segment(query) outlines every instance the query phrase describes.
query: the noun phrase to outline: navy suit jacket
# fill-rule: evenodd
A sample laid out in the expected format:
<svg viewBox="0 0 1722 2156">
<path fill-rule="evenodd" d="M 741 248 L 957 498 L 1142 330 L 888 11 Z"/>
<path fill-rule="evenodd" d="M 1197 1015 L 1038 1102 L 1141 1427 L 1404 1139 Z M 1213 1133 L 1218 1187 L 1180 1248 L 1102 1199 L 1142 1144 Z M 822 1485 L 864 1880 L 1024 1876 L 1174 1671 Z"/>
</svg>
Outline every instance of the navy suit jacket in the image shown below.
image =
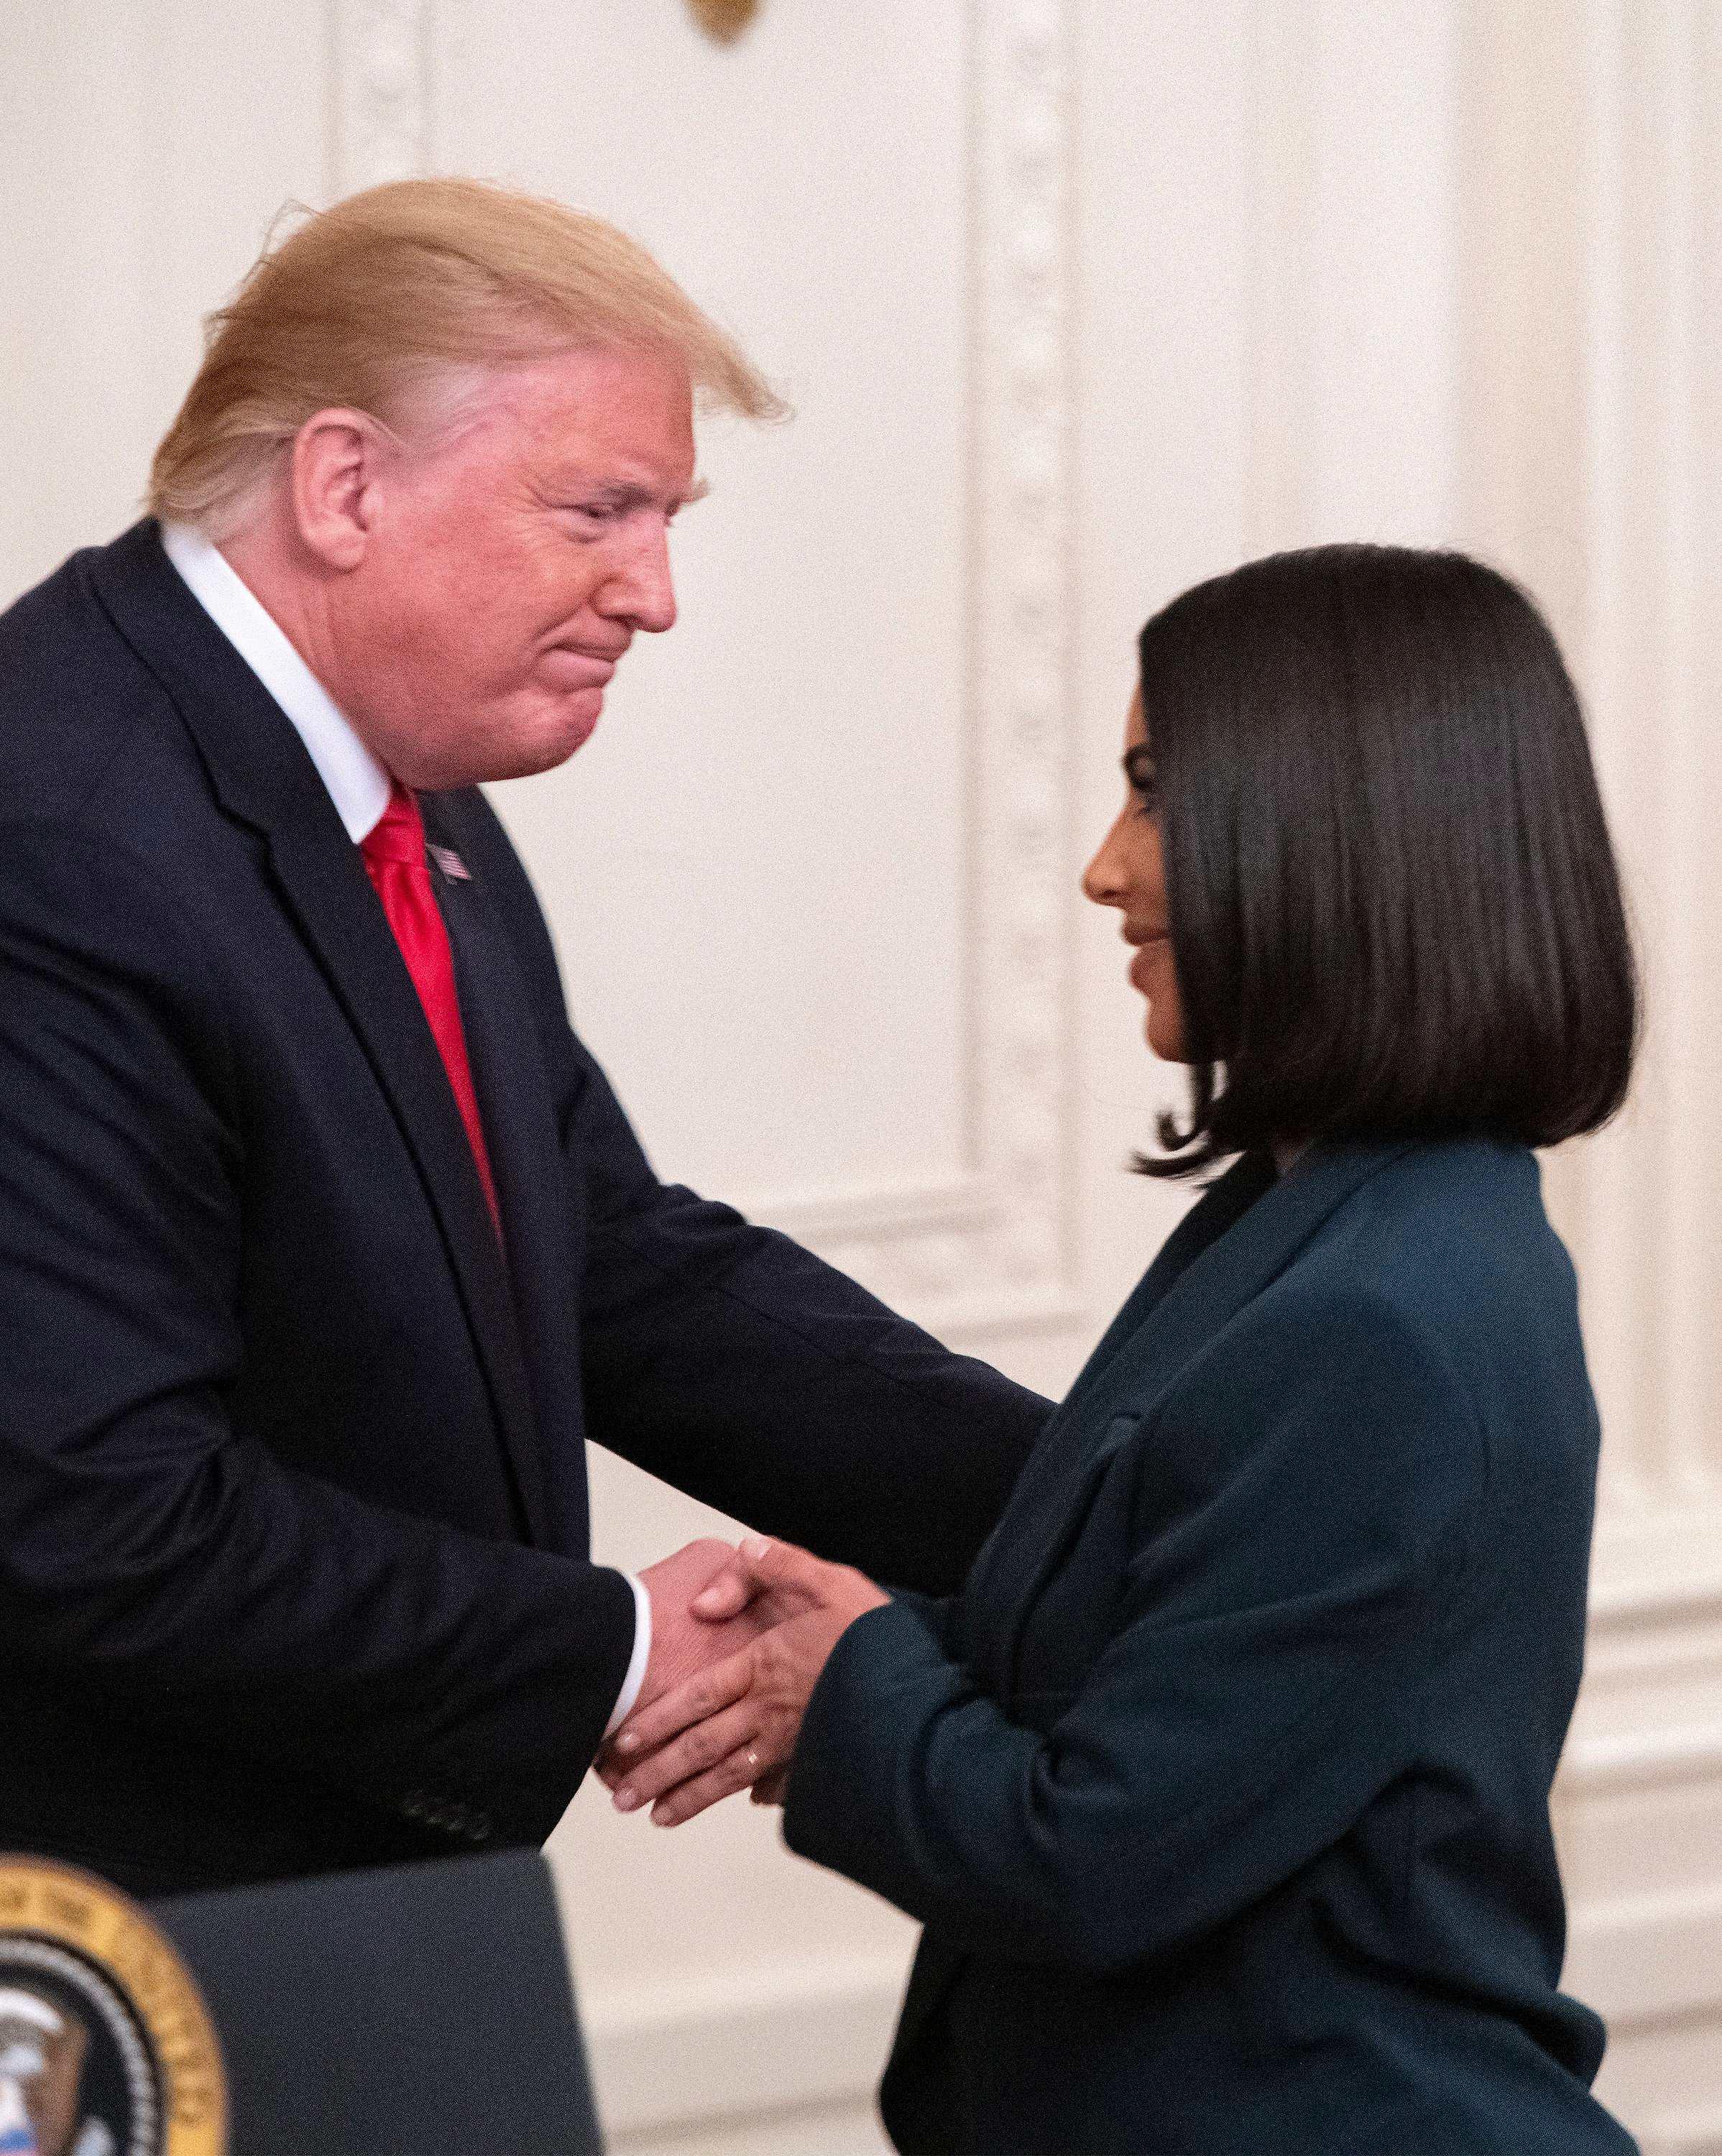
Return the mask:
<svg viewBox="0 0 1722 2156">
<path fill-rule="evenodd" d="M 588 1563 L 587 1435 L 730 1513 L 898 1581 L 947 1591 L 959 1581 L 1045 1419 L 1046 1404 L 940 1346 L 794 1245 L 653 1176 L 601 1071 L 570 1031 L 549 937 L 517 857 L 475 790 L 427 800 L 427 824 L 471 872 L 439 888 L 506 1232 L 504 1263 L 438 1052 L 364 867 L 292 726 L 183 587 L 148 522 L 69 563 L 0 618 L 0 1671 L 7 1708 L 0 1846 L 51 1851 L 152 1894 L 542 1839 L 594 1753 L 630 1656 L 635 1602 L 621 1574 Z"/>
<path fill-rule="evenodd" d="M 943 1604 L 904 1598 L 857 1621 L 841 1640 L 810 1702 L 788 1794 L 790 1845 L 887 1897 L 928 1927 L 883 2092 L 886 2121 L 906 2152 L 1149 2152 L 1164 2156 L 1588 2156 L 1632 2145 L 1587 2092 L 1603 2047 L 1596 2017 L 1557 1991 L 1565 1920 L 1546 1799 L 1580 1679 L 1597 1434 L 1568 1259 L 1543 1214 L 1535 1161 L 1522 1149 L 1482 1142 L 1317 1148 L 1284 1179 L 1247 1158 L 1211 1188 L 1170 1239 L 1056 1415 L 959 1596 Z"/>
</svg>

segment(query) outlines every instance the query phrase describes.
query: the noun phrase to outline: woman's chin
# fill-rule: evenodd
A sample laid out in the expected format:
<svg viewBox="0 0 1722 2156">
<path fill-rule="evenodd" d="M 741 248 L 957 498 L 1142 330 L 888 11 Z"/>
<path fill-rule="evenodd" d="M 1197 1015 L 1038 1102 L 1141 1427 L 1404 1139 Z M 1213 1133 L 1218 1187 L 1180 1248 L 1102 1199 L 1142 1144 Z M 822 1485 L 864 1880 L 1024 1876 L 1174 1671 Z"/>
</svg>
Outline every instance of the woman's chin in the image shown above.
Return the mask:
<svg viewBox="0 0 1722 2156">
<path fill-rule="evenodd" d="M 1146 1042 L 1151 1051 L 1159 1060 L 1175 1065 L 1185 1064 L 1189 1060 L 1185 1052 L 1181 1026 L 1175 1019 L 1169 1022 L 1163 1011 L 1151 1003 L 1146 1014 L 1144 1028 Z"/>
</svg>

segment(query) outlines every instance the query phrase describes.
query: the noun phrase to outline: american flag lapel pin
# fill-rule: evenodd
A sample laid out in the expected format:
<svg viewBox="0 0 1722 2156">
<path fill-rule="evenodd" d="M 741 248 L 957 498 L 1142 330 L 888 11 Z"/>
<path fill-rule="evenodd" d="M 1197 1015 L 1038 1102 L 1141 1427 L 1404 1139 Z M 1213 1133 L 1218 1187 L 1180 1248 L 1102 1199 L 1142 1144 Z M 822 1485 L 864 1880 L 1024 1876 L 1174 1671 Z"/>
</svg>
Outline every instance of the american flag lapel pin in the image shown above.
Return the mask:
<svg viewBox="0 0 1722 2156">
<path fill-rule="evenodd" d="M 427 849 L 445 880 L 458 882 L 472 880 L 470 872 L 457 852 L 451 848 L 433 844 Z"/>
</svg>

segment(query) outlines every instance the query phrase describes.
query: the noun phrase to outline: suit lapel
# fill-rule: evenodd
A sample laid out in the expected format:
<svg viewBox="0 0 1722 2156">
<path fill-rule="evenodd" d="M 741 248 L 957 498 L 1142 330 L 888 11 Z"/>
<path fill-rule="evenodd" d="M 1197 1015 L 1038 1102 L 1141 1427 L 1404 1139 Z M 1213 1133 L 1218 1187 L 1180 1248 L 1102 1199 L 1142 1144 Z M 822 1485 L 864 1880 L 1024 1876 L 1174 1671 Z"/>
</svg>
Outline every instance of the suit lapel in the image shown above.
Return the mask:
<svg viewBox="0 0 1722 2156">
<path fill-rule="evenodd" d="M 514 1300 L 537 1414 L 538 1443 L 518 1470 L 535 1483 L 537 1504 L 551 1522 L 554 1548 L 570 1553 L 585 1551 L 590 1533 L 580 1430 L 568 1419 L 581 1399 L 578 1333 L 578 1278 L 568 1190 L 550 1168 L 562 1158 L 555 1111 L 529 994 L 483 881 L 466 870 L 459 850 L 458 800 L 426 796 L 421 801 L 433 845 L 455 847 L 462 873 L 436 872 L 437 895 L 450 938 L 464 1028 L 503 1222 Z M 580 1472 L 547 1474 L 546 1452 L 561 1451 L 563 1440 L 582 1465 Z"/>
<path fill-rule="evenodd" d="M 1081 1376 L 1021 1477 L 983 1559 L 986 1578 L 977 1583 L 1004 1620 L 994 1619 L 990 1662 L 1000 1675 L 1013 1670 L 1020 1632 L 1042 1584 L 1082 1522 L 1087 1488 L 1097 1482 L 1113 1452 L 1133 1435 L 1195 1358 L 1289 1265 L 1327 1220 L 1367 1179 L 1411 1147 L 1407 1141 L 1388 1144 L 1317 1146 L 1288 1177 L 1275 1182 L 1260 1163 L 1241 1160 L 1181 1223 Z"/>
<path fill-rule="evenodd" d="M 524 1524 L 535 1539 L 547 1530 L 539 1475 L 522 1473 L 522 1462 L 537 1459 L 534 1419 L 506 1276 L 457 1107 L 412 980 L 354 848 L 296 732 L 232 646 L 186 590 L 146 522 L 92 559 L 92 582 L 117 628 L 169 696 L 194 740 L 221 807 L 263 834 L 278 891 L 361 1043 L 419 1172 L 466 1311 L 514 1476 Z"/>
</svg>

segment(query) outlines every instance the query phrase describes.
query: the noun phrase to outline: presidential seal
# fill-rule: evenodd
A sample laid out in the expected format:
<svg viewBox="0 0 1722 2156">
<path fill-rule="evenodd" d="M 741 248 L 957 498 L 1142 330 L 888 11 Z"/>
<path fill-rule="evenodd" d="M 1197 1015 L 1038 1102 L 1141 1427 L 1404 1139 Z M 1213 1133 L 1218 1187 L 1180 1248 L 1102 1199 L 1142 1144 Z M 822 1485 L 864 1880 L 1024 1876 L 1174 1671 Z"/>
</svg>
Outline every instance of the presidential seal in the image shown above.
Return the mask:
<svg viewBox="0 0 1722 2156">
<path fill-rule="evenodd" d="M 227 2111 L 224 2079 L 216 2034 L 194 1982 L 170 1943 L 139 1905 L 95 1876 L 46 1860 L 0 1856 L 0 2156 L 226 2156 Z"/>
</svg>

